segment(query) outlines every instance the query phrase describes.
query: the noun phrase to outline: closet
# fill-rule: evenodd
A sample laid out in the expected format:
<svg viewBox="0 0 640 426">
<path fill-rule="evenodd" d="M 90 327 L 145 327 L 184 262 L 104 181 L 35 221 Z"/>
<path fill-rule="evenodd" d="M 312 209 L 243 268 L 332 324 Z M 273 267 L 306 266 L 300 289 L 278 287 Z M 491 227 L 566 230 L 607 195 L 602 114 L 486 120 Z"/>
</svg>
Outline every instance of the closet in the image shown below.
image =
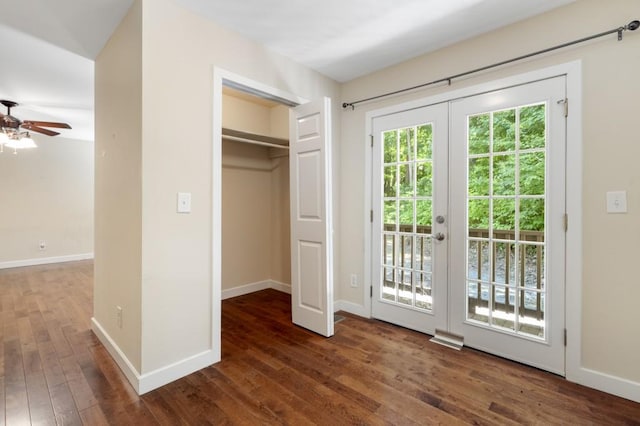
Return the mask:
<svg viewBox="0 0 640 426">
<path fill-rule="evenodd" d="M 289 160 L 288 153 L 289 107 L 225 87 L 223 91 L 222 120 L 222 299 L 228 298 L 267 288 L 275 288 L 290 292 L 291 272 L 290 253 Z"/>
</svg>

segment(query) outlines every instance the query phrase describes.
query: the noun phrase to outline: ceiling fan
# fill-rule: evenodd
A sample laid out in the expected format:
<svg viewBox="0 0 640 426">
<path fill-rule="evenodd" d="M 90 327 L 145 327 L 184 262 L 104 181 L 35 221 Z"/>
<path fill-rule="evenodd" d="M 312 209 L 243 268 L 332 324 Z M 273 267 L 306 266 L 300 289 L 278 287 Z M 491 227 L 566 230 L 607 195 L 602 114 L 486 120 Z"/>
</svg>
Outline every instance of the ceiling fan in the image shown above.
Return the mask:
<svg viewBox="0 0 640 426">
<path fill-rule="evenodd" d="M 20 128 L 26 130 L 44 134 L 50 136 L 55 136 L 61 133 L 54 131 L 45 128 L 45 127 L 54 128 L 72 129 L 70 125 L 66 123 L 28 120 L 23 121 L 11 115 L 11 109 L 19 105 L 18 103 L 7 100 L 0 100 L 0 103 L 7 108 L 7 115 L 0 114 L 0 126 L 5 133 L 10 137 L 13 135 L 20 134 Z"/>
</svg>

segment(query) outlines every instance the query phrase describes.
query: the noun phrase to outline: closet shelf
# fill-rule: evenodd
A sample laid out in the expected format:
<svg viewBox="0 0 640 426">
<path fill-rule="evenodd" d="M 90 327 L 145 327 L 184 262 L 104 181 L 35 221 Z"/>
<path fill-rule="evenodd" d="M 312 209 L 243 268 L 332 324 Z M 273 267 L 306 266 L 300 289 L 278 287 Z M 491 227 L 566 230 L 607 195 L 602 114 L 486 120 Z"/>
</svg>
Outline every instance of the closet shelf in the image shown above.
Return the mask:
<svg viewBox="0 0 640 426">
<path fill-rule="evenodd" d="M 222 128 L 222 139 L 238 142 L 247 143 L 281 149 L 289 149 L 289 141 L 286 139 L 277 138 L 241 131 L 226 128 Z"/>
</svg>

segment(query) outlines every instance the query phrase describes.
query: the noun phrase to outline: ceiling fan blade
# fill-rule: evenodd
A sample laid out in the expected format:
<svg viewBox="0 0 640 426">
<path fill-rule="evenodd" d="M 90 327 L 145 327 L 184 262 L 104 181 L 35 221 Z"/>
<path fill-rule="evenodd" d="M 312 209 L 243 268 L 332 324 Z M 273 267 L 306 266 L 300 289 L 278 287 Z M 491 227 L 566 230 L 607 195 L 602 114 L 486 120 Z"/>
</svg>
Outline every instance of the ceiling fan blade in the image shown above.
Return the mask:
<svg viewBox="0 0 640 426">
<path fill-rule="evenodd" d="M 54 122 L 38 121 L 30 120 L 27 120 L 23 121 L 24 126 L 25 125 L 31 125 L 39 127 L 47 127 L 60 128 L 71 129 L 70 125 L 66 123 Z"/>
<path fill-rule="evenodd" d="M 32 124 L 23 124 L 21 127 L 27 130 L 44 134 L 50 136 L 55 136 L 60 134 L 60 133 L 39 127 Z"/>
</svg>

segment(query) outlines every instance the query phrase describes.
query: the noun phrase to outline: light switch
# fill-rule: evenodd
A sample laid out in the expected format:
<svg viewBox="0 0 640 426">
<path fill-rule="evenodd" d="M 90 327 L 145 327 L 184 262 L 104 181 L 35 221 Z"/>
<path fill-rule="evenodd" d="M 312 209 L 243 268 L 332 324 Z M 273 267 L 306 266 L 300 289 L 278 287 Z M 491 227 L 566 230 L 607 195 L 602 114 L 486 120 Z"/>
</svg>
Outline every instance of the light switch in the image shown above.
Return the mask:
<svg viewBox="0 0 640 426">
<path fill-rule="evenodd" d="M 183 192 L 179 192 L 177 195 L 177 212 L 180 213 L 190 213 L 191 211 L 191 193 Z"/>
<path fill-rule="evenodd" d="M 626 191 L 610 191 L 606 193 L 607 203 L 607 213 L 627 213 L 627 202 Z"/>
</svg>

